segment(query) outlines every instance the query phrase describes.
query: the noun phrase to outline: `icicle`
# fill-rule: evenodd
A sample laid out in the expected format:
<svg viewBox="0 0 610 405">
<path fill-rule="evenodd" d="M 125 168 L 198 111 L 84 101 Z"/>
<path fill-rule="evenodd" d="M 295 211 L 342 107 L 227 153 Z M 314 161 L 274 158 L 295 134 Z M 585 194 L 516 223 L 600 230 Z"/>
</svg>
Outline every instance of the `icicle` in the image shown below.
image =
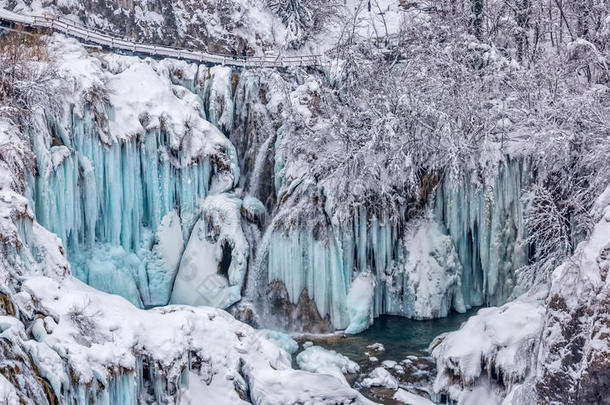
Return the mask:
<svg viewBox="0 0 610 405">
<path fill-rule="evenodd" d="M 166 214 L 178 207 L 183 236 L 188 236 L 199 214 L 198 203 L 207 196 L 211 173 L 209 159 L 204 159 L 192 165 L 178 166 L 172 163 L 168 151 L 168 136 L 162 131 L 151 132 L 140 140 L 134 139 L 107 146 L 101 143 L 98 135 L 88 122 L 94 119 L 88 112 L 84 118 L 72 117 L 70 132 L 71 148 L 56 146 L 48 150 L 39 137 L 31 136 L 34 148 L 40 157 L 38 161 L 39 176 L 32 179 L 28 191 L 38 222 L 61 238 L 67 249 L 76 276 L 102 290 L 122 295 L 137 305 L 166 304 L 169 297 L 168 289 L 173 281 L 172 269 L 164 269 L 171 275 L 164 280 L 165 286 L 155 286 L 149 291 L 147 268 L 157 272 L 164 265 L 150 248 L 157 241 L 154 235 Z M 161 291 L 161 297 L 154 296 L 156 291 Z"/>
</svg>

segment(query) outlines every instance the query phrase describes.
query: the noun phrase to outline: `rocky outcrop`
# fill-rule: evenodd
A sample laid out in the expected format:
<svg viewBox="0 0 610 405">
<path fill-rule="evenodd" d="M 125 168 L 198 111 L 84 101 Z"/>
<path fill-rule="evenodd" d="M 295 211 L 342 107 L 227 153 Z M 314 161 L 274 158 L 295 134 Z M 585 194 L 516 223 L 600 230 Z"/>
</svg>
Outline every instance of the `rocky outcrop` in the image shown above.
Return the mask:
<svg viewBox="0 0 610 405">
<path fill-rule="evenodd" d="M 318 311 L 315 301 L 309 297 L 307 289 L 303 290 L 296 304 L 291 303 L 286 287 L 282 281 L 272 281 L 267 288 L 267 296 L 269 300 L 269 305 L 271 313 L 271 318 L 285 329 L 296 331 L 306 331 L 310 333 L 331 333 L 334 329 L 328 316 L 322 317 Z"/>
<path fill-rule="evenodd" d="M 575 404 L 610 404 L 610 315 L 610 281 L 607 276 L 610 269 L 610 233 L 605 233 L 606 244 L 596 257 L 591 256 L 586 268 L 570 262 L 560 268 L 554 280 L 548 304 L 539 362 L 539 371 L 536 386 L 542 404 L 564 403 Z M 602 224 L 610 231 L 610 217 Z"/>
</svg>

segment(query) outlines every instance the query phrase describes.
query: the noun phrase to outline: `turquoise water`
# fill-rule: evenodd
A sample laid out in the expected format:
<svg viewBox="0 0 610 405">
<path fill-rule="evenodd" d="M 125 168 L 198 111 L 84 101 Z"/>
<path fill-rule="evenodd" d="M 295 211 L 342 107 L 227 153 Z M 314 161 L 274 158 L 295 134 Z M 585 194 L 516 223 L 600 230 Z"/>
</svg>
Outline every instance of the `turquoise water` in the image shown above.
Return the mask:
<svg viewBox="0 0 610 405">
<path fill-rule="evenodd" d="M 357 362 L 368 360 L 367 352 L 381 360 L 389 359 L 399 361 L 410 355 L 419 356 L 428 356 L 427 349 L 432 340 L 440 334 L 458 329 L 463 322 L 476 313 L 477 309 L 472 309 L 464 314 L 452 313 L 446 318 L 419 321 L 397 316 L 379 316 L 368 330 L 356 335 L 307 336 L 297 339 L 301 342 L 311 341 L 315 344 L 341 353 Z M 384 345 L 386 351 L 376 352 L 366 347 L 375 343 L 380 343 Z"/>
<path fill-rule="evenodd" d="M 476 313 L 478 309 L 473 309 L 465 313 L 450 313 L 448 317 L 439 319 L 420 321 L 397 316 L 380 316 L 369 329 L 357 335 L 303 336 L 297 339 L 300 344 L 299 352 L 303 350 L 303 343 L 309 341 L 316 345 L 343 354 L 360 365 L 360 373 L 346 375 L 348 383 L 353 387 L 358 388 L 358 383 L 385 360 L 392 360 L 400 363 L 403 368 L 404 373 L 397 373 L 394 369 L 389 369 L 390 373 L 397 379 L 401 387 L 409 391 L 431 399 L 431 385 L 436 372 L 436 367 L 427 349 L 434 338 L 443 333 L 457 330 L 468 318 Z M 359 388 L 361 393 L 375 402 L 388 405 L 400 405 L 400 402 L 393 400 L 394 390 L 378 387 L 371 388 Z M 367 347 L 375 343 L 381 343 L 385 350 L 381 351 Z"/>
</svg>

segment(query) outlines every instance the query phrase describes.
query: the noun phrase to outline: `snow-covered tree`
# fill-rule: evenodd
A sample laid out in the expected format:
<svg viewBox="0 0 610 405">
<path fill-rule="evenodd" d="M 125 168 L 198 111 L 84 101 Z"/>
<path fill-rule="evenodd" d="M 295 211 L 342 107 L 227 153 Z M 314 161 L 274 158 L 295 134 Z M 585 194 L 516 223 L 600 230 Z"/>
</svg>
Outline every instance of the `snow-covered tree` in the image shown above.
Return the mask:
<svg viewBox="0 0 610 405">
<path fill-rule="evenodd" d="M 60 107 L 59 97 L 63 90 L 63 84 L 57 81 L 59 77 L 54 65 L 48 55 L 46 39 L 24 33 L 11 33 L 0 36 L 0 117 L 4 116 L 23 125 L 27 125 L 34 110 L 39 109 L 44 110 L 51 114 L 58 111 Z"/>
<path fill-rule="evenodd" d="M 307 39 L 324 29 L 324 25 L 331 21 L 337 15 L 338 4 L 336 0 L 268 0 L 268 5 L 273 12 L 282 19 L 288 30 L 288 43 L 295 49 L 301 47 Z"/>
</svg>

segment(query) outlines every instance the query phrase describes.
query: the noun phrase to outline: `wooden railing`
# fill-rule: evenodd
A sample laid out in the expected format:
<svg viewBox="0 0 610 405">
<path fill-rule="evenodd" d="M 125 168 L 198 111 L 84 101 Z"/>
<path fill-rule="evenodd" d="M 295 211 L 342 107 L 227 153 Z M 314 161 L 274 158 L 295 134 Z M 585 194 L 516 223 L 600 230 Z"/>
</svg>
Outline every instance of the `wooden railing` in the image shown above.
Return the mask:
<svg viewBox="0 0 610 405">
<path fill-rule="evenodd" d="M 110 33 L 83 26 L 63 17 L 46 15 L 40 16 L 34 15 L 30 16 L 16 13 L 0 8 L 0 20 L 12 24 L 20 24 L 32 27 L 47 28 L 75 38 L 88 43 L 96 44 L 114 51 L 119 50 L 125 52 L 156 57 L 165 57 L 181 59 L 193 62 L 217 65 L 225 65 L 239 67 L 266 68 L 304 67 L 322 67 L 328 63 L 324 55 L 307 55 L 249 56 L 245 57 L 214 54 L 191 50 L 165 46 L 154 45 L 126 40 Z"/>
</svg>

